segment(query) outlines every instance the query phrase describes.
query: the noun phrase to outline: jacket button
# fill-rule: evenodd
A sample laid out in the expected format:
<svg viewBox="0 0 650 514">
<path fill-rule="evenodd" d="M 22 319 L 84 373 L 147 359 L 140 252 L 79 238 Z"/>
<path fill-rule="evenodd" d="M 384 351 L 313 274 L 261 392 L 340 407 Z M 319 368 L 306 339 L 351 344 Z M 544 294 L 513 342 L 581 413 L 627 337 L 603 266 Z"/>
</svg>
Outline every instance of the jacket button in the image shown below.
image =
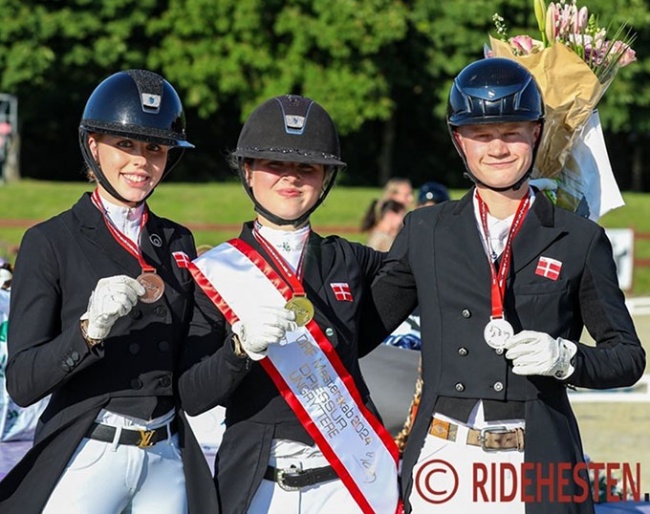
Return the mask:
<svg viewBox="0 0 650 514">
<path fill-rule="evenodd" d="M 72 357 L 67 357 L 65 361 L 66 364 L 70 369 L 74 368 L 76 363 L 75 362 Z"/>
<path fill-rule="evenodd" d="M 130 383 L 131 388 L 137 390 L 142 388 L 143 386 L 143 384 L 141 380 L 137 378 L 131 380 Z"/>
<path fill-rule="evenodd" d="M 334 330 L 330 327 L 329 327 L 325 330 L 325 334 L 330 337 L 334 335 Z"/>
<path fill-rule="evenodd" d="M 157 306 L 154 308 L 154 312 L 157 316 L 162 317 L 166 316 L 167 312 L 167 309 L 163 306 Z"/>
<path fill-rule="evenodd" d="M 502 348 L 498 348 L 494 350 L 497 355 L 502 355 L 504 353 L 504 349 Z"/>
<path fill-rule="evenodd" d="M 160 385 L 164 387 L 169 387 L 171 384 L 171 378 L 167 376 L 166 376 L 160 379 Z"/>
<path fill-rule="evenodd" d="M 129 314 L 132 319 L 139 319 L 142 317 L 142 313 L 141 310 L 137 309 L 132 309 Z"/>
<path fill-rule="evenodd" d="M 133 355 L 135 355 L 139 353 L 140 349 L 140 344 L 136 343 L 131 343 L 129 346 L 129 352 Z"/>
<path fill-rule="evenodd" d="M 465 318 L 470 318 L 472 315 L 471 311 L 468 309 L 463 309 L 461 315 Z"/>
<path fill-rule="evenodd" d="M 159 351 L 164 353 L 169 351 L 170 349 L 170 345 L 168 341 L 161 341 L 158 343 L 158 347 Z"/>
<path fill-rule="evenodd" d="M 499 381 L 498 381 L 493 385 L 493 389 L 497 392 L 501 392 L 504 388 L 503 383 Z"/>
<path fill-rule="evenodd" d="M 79 361 L 81 357 L 79 353 L 75 351 L 73 351 L 70 355 L 74 362 L 78 362 Z"/>
<path fill-rule="evenodd" d="M 458 354 L 461 356 L 465 356 L 469 353 L 468 352 L 467 348 L 463 347 L 460 347 L 458 350 Z"/>
<path fill-rule="evenodd" d="M 456 383 L 455 386 L 456 391 L 461 392 L 462 392 L 466 389 L 465 388 L 464 384 L 460 383 Z"/>
</svg>

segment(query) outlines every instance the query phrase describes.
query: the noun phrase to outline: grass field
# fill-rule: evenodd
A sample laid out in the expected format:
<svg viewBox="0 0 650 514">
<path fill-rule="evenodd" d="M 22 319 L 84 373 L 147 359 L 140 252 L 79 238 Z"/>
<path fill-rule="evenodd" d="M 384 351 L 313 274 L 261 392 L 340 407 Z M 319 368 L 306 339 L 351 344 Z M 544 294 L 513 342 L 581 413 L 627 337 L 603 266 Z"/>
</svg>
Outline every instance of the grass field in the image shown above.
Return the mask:
<svg viewBox="0 0 650 514">
<path fill-rule="evenodd" d="M 160 215 L 190 226 L 193 230 L 198 245 L 215 245 L 238 234 L 240 223 L 255 216 L 250 201 L 240 185 L 232 183 L 182 184 L 162 183 L 148 202 L 153 210 Z M 90 184 L 81 182 L 73 183 L 24 180 L 17 183 L 0 185 L 0 256 L 13 261 L 15 251 L 28 224 L 46 219 L 70 207 L 83 192 L 91 189 Z M 336 186 L 325 203 L 312 217 L 313 226 L 322 234 L 342 233 L 349 239 L 363 242 L 366 236 L 358 232 L 359 223 L 371 200 L 380 196 L 380 188 L 350 188 Z M 601 219 L 601 225 L 611 228 L 633 228 L 638 235 L 650 234 L 650 195 L 636 193 L 624 193 L 626 206 L 611 212 Z M 639 295 L 650 295 L 650 267 L 637 266 L 634 271 L 633 288 L 630 294 Z M 635 240 L 635 259 L 650 259 L 650 240 L 639 237 Z M 457 190 L 451 192 L 453 198 L 459 198 L 465 191 Z M 217 230 L 214 225 L 228 225 L 225 230 Z"/>
</svg>

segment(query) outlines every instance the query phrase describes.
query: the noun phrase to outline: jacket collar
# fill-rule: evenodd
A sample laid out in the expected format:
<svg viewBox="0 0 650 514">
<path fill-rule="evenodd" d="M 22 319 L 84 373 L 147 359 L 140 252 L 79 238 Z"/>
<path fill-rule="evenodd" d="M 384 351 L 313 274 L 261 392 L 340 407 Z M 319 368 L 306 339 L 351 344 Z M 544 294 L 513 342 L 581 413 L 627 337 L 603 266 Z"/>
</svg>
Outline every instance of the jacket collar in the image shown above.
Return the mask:
<svg viewBox="0 0 650 514">
<path fill-rule="evenodd" d="M 561 227 L 556 226 L 554 207 L 546 195 L 534 189 L 536 196 L 535 201 L 528 213 L 519 232 L 513 242 L 513 249 L 511 270 L 517 272 L 539 256 L 550 244 L 561 236 L 566 231 Z M 476 224 L 473 206 L 474 187 L 459 200 L 452 211 L 452 219 L 453 229 L 449 237 L 457 237 L 465 244 L 464 253 L 469 256 L 469 265 L 475 267 L 478 261 L 470 256 L 485 254 L 480 237 L 480 233 Z M 481 262 L 487 263 L 487 258 Z"/>
<path fill-rule="evenodd" d="M 95 251 L 103 253 L 121 267 L 130 276 L 137 277 L 142 271 L 137 259 L 117 242 L 108 229 L 102 214 L 95 206 L 90 199 L 90 193 L 85 193 L 72 208 L 72 213 L 79 223 L 81 235 L 85 243 L 93 246 Z M 140 249 L 146 262 L 156 268 L 160 267 L 162 260 L 160 253 L 164 246 L 165 236 L 158 217 L 149 211 L 148 223 L 143 227 L 140 238 Z"/>
</svg>

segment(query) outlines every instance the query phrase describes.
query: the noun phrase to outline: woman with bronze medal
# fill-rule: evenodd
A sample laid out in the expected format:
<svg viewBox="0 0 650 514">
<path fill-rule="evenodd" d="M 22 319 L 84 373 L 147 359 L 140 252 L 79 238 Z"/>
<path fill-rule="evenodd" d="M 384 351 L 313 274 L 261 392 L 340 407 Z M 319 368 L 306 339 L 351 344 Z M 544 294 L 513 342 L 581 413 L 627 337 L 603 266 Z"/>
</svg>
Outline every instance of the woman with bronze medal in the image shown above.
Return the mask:
<svg viewBox="0 0 650 514">
<path fill-rule="evenodd" d="M 256 220 L 244 224 L 241 235 L 205 253 L 191 263 L 184 255 L 176 255 L 180 265 L 189 268 L 198 284 L 195 313 L 186 348 L 186 370 L 179 380 L 180 395 L 189 414 L 196 415 L 218 405 L 226 406 L 226 428 L 215 463 L 215 479 L 223 513 L 236 514 L 310 514 L 330 512 L 395 514 L 399 507 L 397 484 L 397 449 L 389 433 L 381 425 L 360 372 L 358 358 L 379 343 L 363 339 L 359 330 L 369 285 L 384 256 L 369 248 L 334 236 L 323 238 L 311 229 L 309 218 L 333 187 L 337 173 L 343 166 L 337 133 L 331 117 L 317 102 L 301 96 L 288 95 L 272 98 L 256 108 L 243 126 L 232 161 L 257 212 Z"/>
<path fill-rule="evenodd" d="M 511 59 L 488 58 L 469 64 L 457 75 L 450 90 L 447 117 L 450 136 L 474 185 L 461 200 L 418 209 L 406 217 L 404 225 L 372 287 L 373 305 L 378 309 L 378 332 L 390 331 L 419 304 L 421 319 L 423 393 L 404 453 L 401 485 L 407 514 L 475 512 L 486 514 L 594 514 L 578 427 L 567 397 L 567 386 L 600 388 L 630 386 L 642 375 L 646 360 L 619 287 L 611 247 L 603 228 L 555 205 L 529 181 L 541 135 L 544 127 L 544 102 L 531 73 Z M 595 341 L 595 345 L 579 342 L 585 326 Z"/>
<path fill-rule="evenodd" d="M 187 333 L 193 305 L 193 281 L 188 271 L 177 268 L 172 253 L 179 250 L 195 256 L 193 237 L 187 229 L 150 212 L 146 200 L 188 147 L 182 103 L 173 87 L 159 75 L 145 70 L 131 70 L 113 74 L 97 86 L 86 103 L 79 129 L 80 146 L 91 180 L 97 184 L 94 192 L 85 194 L 71 209 L 26 231 L 16 263 L 9 330 L 8 390 L 16 402 L 26 406 L 51 393 L 51 399 L 39 423 L 33 448 L 0 484 L 0 512 L 38 513 L 113 514 L 117 512 L 170 514 L 218 512 L 218 506 L 209 468 L 181 410 L 175 392 L 177 358 Z"/>
</svg>

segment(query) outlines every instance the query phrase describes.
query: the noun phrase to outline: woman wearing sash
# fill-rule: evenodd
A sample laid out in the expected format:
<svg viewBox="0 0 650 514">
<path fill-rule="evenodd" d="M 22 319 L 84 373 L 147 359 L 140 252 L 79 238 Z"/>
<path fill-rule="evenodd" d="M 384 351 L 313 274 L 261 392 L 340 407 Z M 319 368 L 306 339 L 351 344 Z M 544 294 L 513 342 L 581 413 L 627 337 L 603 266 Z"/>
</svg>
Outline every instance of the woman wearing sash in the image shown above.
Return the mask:
<svg viewBox="0 0 650 514">
<path fill-rule="evenodd" d="M 26 231 L 15 266 L 9 328 L 7 389 L 18 405 L 27 406 L 50 394 L 51 398 L 38 426 L 33 447 L 0 484 L 0 512 L 34 513 L 114 514 L 119 512 L 169 514 L 217 512 L 218 506 L 209 468 L 180 409 L 175 394 L 177 356 L 187 333 L 192 311 L 193 281 L 189 273 L 176 267 L 171 253 L 180 250 L 194 256 L 194 238 L 186 228 L 157 216 L 147 208 L 146 200 L 188 147 L 182 103 L 173 87 L 159 75 L 138 69 L 113 74 L 98 85 L 86 103 L 79 129 L 80 147 L 96 190 L 85 194 L 71 209 Z"/>
<path fill-rule="evenodd" d="M 217 405 L 226 406 L 226 430 L 215 462 L 215 477 L 222 510 L 231 514 L 309 514 L 338 512 L 393 514 L 398 509 L 397 472 L 397 448 L 379 421 L 359 369 L 358 358 L 375 347 L 359 335 L 359 324 L 370 281 L 383 261 L 383 254 L 335 236 L 324 238 L 312 231 L 309 218 L 331 190 L 338 170 L 343 167 L 337 132 L 329 114 L 316 102 L 300 96 L 280 96 L 264 102 L 250 115 L 241 132 L 233 160 L 258 215 L 254 221 L 245 223 L 239 237 L 208 251 L 192 262 L 178 254 L 179 265 L 189 267 L 198 283 L 195 314 L 186 351 L 188 369 L 179 379 L 179 390 L 188 413 L 195 416 Z"/>
</svg>

